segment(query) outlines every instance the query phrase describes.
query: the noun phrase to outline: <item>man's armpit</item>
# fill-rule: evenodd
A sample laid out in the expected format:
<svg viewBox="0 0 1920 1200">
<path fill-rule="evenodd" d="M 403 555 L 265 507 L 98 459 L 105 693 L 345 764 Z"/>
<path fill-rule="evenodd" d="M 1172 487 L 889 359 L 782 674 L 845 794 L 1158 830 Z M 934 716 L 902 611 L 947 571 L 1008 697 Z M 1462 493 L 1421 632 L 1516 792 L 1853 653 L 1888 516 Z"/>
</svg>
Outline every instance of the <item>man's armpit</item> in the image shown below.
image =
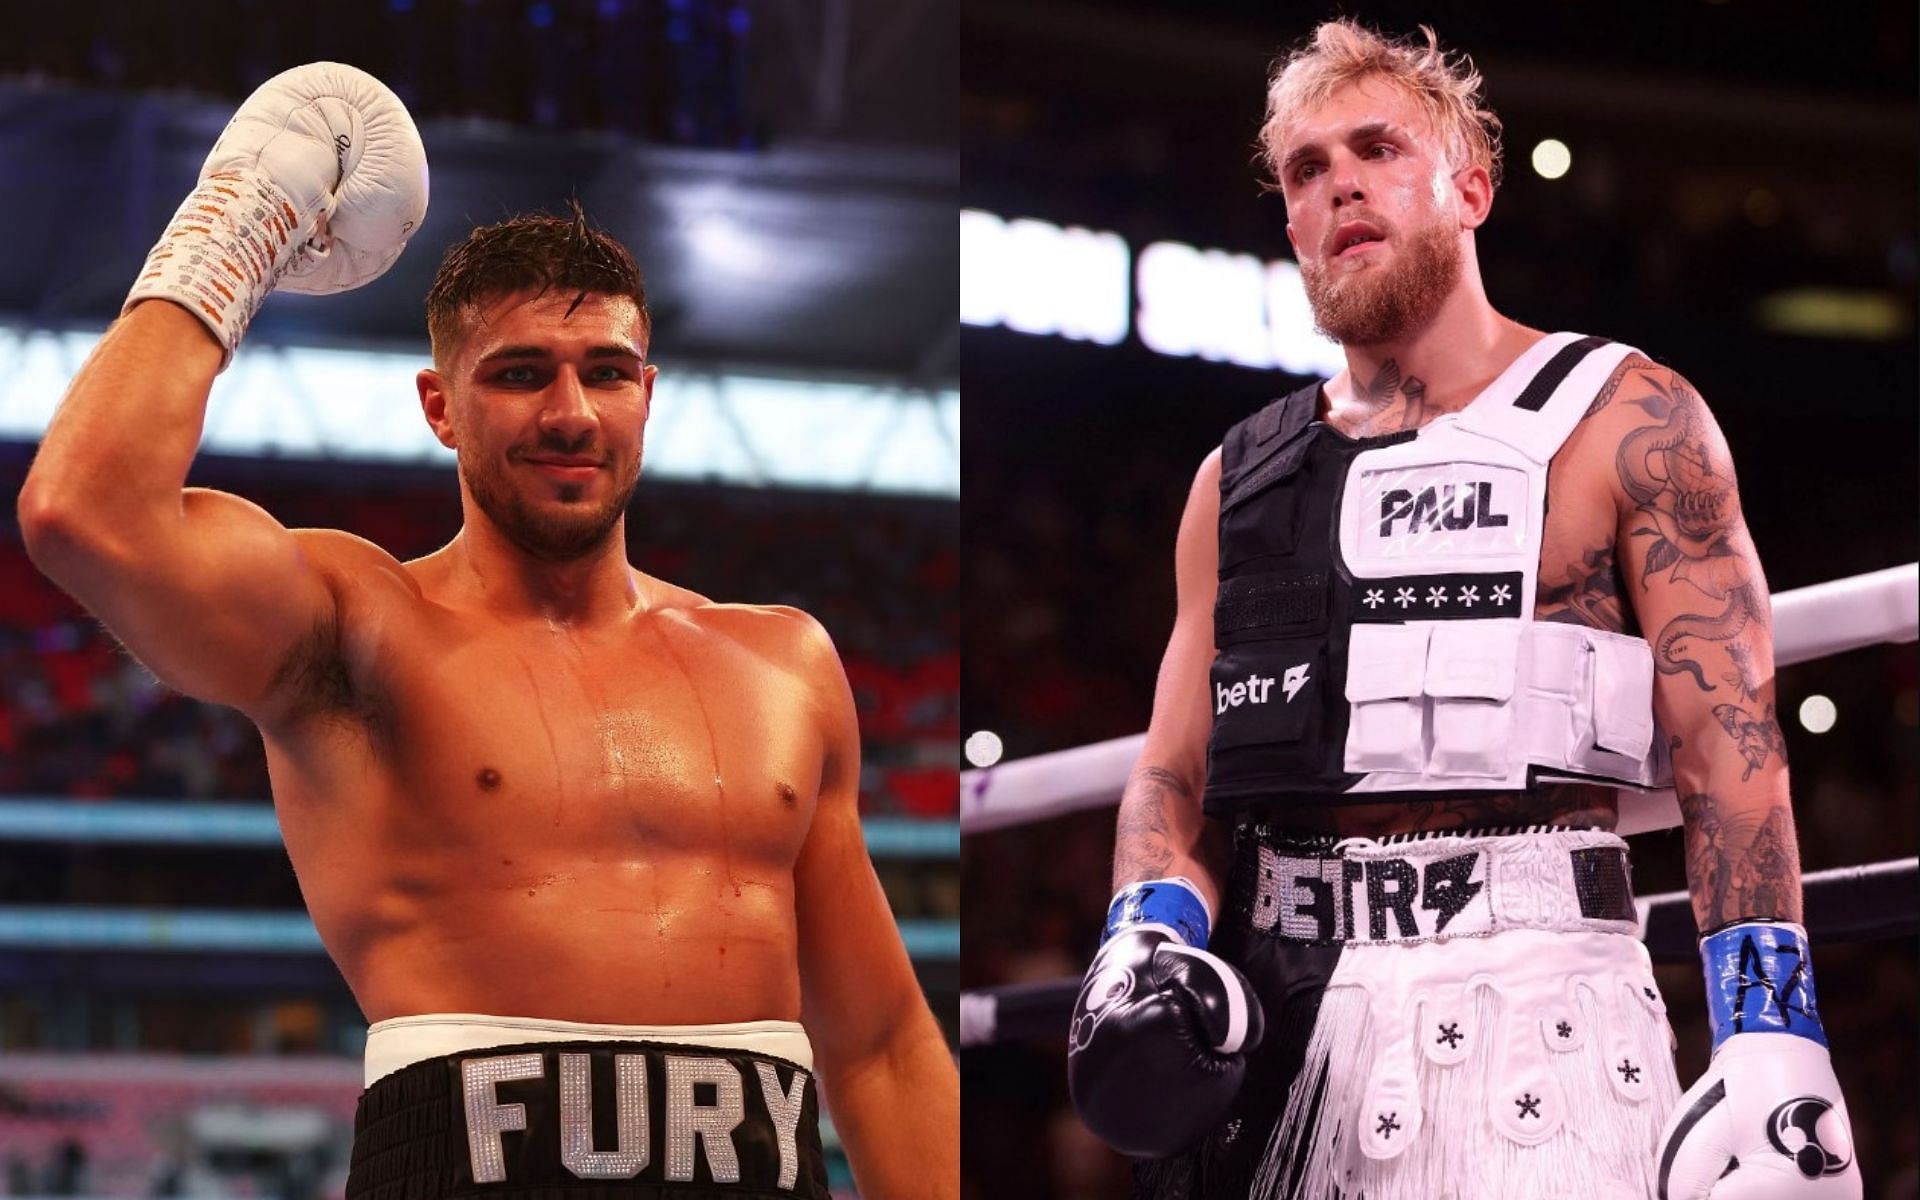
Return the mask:
<svg viewBox="0 0 1920 1200">
<path fill-rule="evenodd" d="M 356 683 L 346 654 L 345 627 L 339 597 L 336 591 L 333 604 L 285 654 L 269 687 L 279 706 L 275 723 L 292 725 L 318 718 L 343 720 L 372 734 L 382 734 L 390 723 L 387 708 Z"/>
</svg>

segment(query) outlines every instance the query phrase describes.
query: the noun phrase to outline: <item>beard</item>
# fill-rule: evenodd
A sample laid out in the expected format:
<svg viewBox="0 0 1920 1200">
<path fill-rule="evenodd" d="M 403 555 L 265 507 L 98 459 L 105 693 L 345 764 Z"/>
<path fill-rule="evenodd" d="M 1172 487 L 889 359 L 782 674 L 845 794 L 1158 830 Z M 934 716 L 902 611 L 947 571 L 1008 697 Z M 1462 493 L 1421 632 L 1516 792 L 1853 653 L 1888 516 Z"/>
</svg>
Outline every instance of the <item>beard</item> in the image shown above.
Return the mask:
<svg viewBox="0 0 1920 1200">
<path fill-rule="evenodd" d="M 1456 231 L 1436 221 L 1408 233 L 1395 248 L 1395 262 L 1390 268 L 1348 271 L 1327 258 L 1302 259 L 1299 268 L 1318 331 L 1345 346 L 1370 346 L 1395 341 L 1419 331 L 1432 321 L 1461 278 L 1462 254 Z"/>
<path fill-rule="evenodd" d="M 614 485 L 606 500 L 594 503 L 585 502 L 586 485 L 566 484 L 557 488 L 558 501 L 538 505 L 529 502 L 524 490 L 507 477 L 520 452 L 510 450 L 506 465 L 492 459 L 472 465 L 461 463 L 461 474 L 476 505 L 511 543 L 535 559 L 555 563 L 576 561 L 602 549 L 626 509 L 636 485 L 640 468 L 640 456 L 637 452 L 629 462 L 614 464 Z"/>
</svg>

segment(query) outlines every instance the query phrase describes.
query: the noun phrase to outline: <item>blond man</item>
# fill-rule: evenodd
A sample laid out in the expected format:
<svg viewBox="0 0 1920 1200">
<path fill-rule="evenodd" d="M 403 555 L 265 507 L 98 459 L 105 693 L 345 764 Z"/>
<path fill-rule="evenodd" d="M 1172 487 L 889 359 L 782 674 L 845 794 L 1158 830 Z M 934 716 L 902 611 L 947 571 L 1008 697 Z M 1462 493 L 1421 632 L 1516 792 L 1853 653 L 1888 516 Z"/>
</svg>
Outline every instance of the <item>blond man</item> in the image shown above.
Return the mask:
<svg viewBox="0 0 1920 1200">
<path fill-rule="evenodd" d="M 1232 428 L 1196 474 L 1175 548 L 1178 603 L 1145 748 L 1120 805 L 1113 910 L 1075 1013 L 1068 1072 L 1087 1124 L 1143 1163 L 1142 1195 L 1401 1200 L 1578 1197 L 1859 1197 L 1859 1174 L 1814 1002 L 1784 751 L 1775 717 L 1769 602 L 1723 437 L 1688 382 L 1629 347 L 1574 333 L 1543 333 L 1497 312 L 1484 292 L 1475 243 L 1499 185 L 1499 129 L 1470 62 L 1443 53 L 1432 30 L 1401 40 L 1336 20 L 1277 66 L 1261 141 L 1318 325 L 1345 348 L 1346 370 L 1283 398 Z M 1712 1067 L 1684 1097 L 1675 1078 L 1665 1009 L 1636 933 L 1619 793 L 1678 791 L 1716 1041 Z"/>
</svg>

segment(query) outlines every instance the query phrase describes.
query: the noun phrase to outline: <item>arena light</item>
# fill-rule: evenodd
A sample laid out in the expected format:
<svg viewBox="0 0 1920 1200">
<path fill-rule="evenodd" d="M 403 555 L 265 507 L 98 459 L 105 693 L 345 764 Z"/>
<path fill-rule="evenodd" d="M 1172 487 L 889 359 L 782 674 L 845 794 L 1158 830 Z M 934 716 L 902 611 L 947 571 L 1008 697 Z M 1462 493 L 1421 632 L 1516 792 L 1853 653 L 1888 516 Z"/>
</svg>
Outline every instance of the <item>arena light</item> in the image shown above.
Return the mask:
<svg viewBox="0 0 1920 1200">
<path fill-rule="evenodd" d="M 1171 242 L 1155 242 L 1142 251 L 1139 259 L 1137 328 L 1141 341 L 1155 352 L 1174 357 L 1195 357 L 1260 369 L 1281 369 L 1293 374 L 1331 376 L 1345 367 L 1341 347 L 1315 330 L 1297 264 L 1282 260 L 1265 263 L 1253 256 Z"/>
<path fill-rule="evenodd" d="M 1000 760 L 1004 751 L 1002 739 L 994 732 L 987 730 L 979 730 L 970 735 L 964 743 L 964 752 L 969 765 L 978 768 L 991 767 Z"/>
<path fill-rule="evenodd" d="M 1814 694 L 1806 697 L 1799 706 L 1798 717 L 1802 727 L 1810 733 L 1822 734 L 1831 730 L 1837 721 L 1837 707 L 1831 699 L 1823 695 Z"/>
<path fill-rule="evenodd" d="M 1759 327 L 1767 331 L 1801 336 L 1883 341 L 1904 337 L 1911 325 L 1904 301 L 1890 293 L 1872 290 L 1817 287 L 1787 289 L 1763 297 L 1756 302 L 1755 315 Z"/>
<path fill-rule="evenodd" d="M 1570 168 L 1571 154 L 1566 144 L 1557 139 L 1549 138 L 1540 141 L 1533 148 L 1531 155 L 1531 164 L 1536 174 L 1545 179 L 1556 180 L 1565 176 Z"/>
<path fill-rule="evenodd" d="M 647 437 L 647 471 L 655 478 L 693 479 L 745 486 L 879 491 L 957 497 L 959 490 L 959 391 L 815 378 L 801 379 L 677 367 L 669 361 L 662 369 Z M 201 445 L 206 452 L 251 457 L 385 462 L 450 467 L 455 456 L 435 439 L 419 412 L 413 376 L 428 362 L 425 352 L 328 349 L 255 343 L 245 344 L 212 390 Z M 0 439 L 37 441 L 99 334 L 0 325 Z"/>
<path fill-rule="evenodd" d="M 709 212 L 695 218 L 686 229 L 688 244 L 704 268 L 742 276 L 753 276 L 764 272 L 771 263 L 774 252 L 766 237 L 724 212 Z"/>
<path fill-rule="evenodd" d="M 1006 220 L 982 210 L 961 210 L 961 316 L 964 323 L 979 326 L 1000 325 L 1017 332 L 1113 345 L 1125 339 L 1127 330 L 1129 248 L 1117 234 L 1029 219 Z"/>
<path fill-rule="evenodd" d="M 960 306 L 962 324 L 1113 345 L 1124 340 L 1130 328 L 1147 348 L 1159 354 L 1327 377 L 1345 368 L 1340 346 L 1316 331 L 1296 263 L 1172 241 L 1153 242 L 1133 261 L 1128 243 L 1116 234 L 1022 218 L 1010 219 L 977 208 L 960 212 L 961 279 Z"/>
</svg>

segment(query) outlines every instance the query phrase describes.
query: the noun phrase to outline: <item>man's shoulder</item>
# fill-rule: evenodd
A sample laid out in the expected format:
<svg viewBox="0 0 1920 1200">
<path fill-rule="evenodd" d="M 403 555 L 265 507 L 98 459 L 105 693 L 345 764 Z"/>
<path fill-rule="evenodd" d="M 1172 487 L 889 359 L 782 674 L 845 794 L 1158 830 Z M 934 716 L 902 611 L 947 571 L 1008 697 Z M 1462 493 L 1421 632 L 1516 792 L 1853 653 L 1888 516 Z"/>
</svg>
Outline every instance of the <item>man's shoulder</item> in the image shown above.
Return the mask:
<svg viewBox="0 0 1920 1200">
<path fill-rule="evenodd" d="M 1624 428 L 1665 421 L 1673 409 L 1684 406 L 1700 406 L 1703 402 L 1690 382 L 1675 367 L 1659 362 L 1641 350 L 1633 349 L 1614 369 L 1596 393 L 1582 418 L 1582 425 L 1598 423 Z"/>
<path fill-rule="evenodd" d="M 422 594 L 420 585 L 408 568 L 386 550 L 368 539 L 339 529 L 323 528 L 298 528 L 290 531 L 301 553 L 328 578 L 337 594 L 349 589 L 407 595 L 417 599 Z"/>
<path fill-rule="evenodd" d="M 803 610 L 786 604 L 717 603 L 692 592 L 684 592 L 672 605 L 677 616 L 713 634 L 735 641 L 750 650 L 784 664 L 797 667 L 815 664 L 824 658 L 838 662 L 831 639 L 820 622 Z"/>
</svg>

